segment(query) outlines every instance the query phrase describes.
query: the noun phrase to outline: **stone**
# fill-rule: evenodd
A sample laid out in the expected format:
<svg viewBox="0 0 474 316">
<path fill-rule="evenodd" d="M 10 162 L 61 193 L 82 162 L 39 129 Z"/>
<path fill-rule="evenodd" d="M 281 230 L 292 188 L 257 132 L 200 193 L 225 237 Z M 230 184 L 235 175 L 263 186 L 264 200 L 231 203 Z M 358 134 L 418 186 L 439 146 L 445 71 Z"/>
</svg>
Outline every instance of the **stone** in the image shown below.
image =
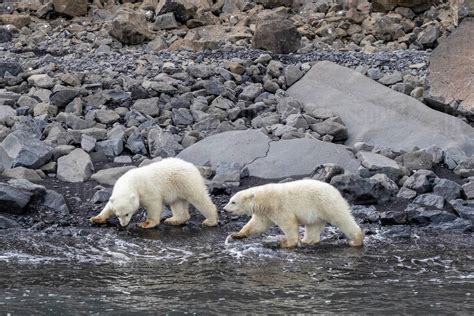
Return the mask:
<svg viewBox="0 0 474 316">
<path fill-rule="evenodd" d="M 0 229 L 4 229 L 19 228 L 22 226 L 16 222 L 15 221 L 3 216 L 0 216 Z"/>
<path fill-rule="evenodd" d="M 286 125 L 297 129 L 301 128 L 305 130 L 308 129 L 308 124 L 306 120 L 303 115 L 299 114 L 290 114 L 286 119 Z"/>
<path fill-rule="evenodd" d="M 174 14 L 171 12 L 169 13 L 163 14 L 156 17 L 152 29 L 155 30 L 167 30 L 176 28 L 179 26 L 178 23 L 175 18 Z"/>
<path fill-rule="evenodd" d="M 457 214 L 462 218 L 469 220 L 474 223 L 474 201 L 465 201 L 463 200 L 460 199 L 453 201 L 450 203 Z"/>
<path fill-rule="evenodd" d="M 392 10 L 396 7 L 400 6 L 404 7 L 409 8 L 418 13 L 429 9 L 433 1 L 429 0 L 430 1 L 422 0 L 371 0 L 372 6 L 375 11 L 379 11 L 386 12 Z"/>
<path fill-rule="evenodd" d="M 187 73 L 194 78 L 197 78 L 206 79 L 210 77 L 214 74 L 214 70 L 211 66 L 203 64 L 192 64 L 187 67 Z"/>
<path fill-rule="evenodd" d="M 397 197 L 403 199 L 410 200 L 416 197 L 417 196 L 417 192 L 408 188 L 404 187 L 402 187 L 397 194 Z"/>
<path fill-rule="evenodd" d="M 322 61 L 316 63 L 306 75 L 287 90 L 288 94 L 304 104 L 304 109 L 308 114 L 316 110 L 328 110 L 340 117 L 350 132 L 346 144 L 352 145 L 358 142 L 381 145 L 397 151 L 411 151 L 414 147 L 425 148 L 436 145 L 444 150 L 449 148 L 456 149 L 468 155 L 474 155 L 474 129 L 463 121 L 446 114 L 430 109 L 424 104 L 409 96 L 401 94 L 371 80 L 358 72 L 327 61 Z"/>
<path fill-rule="evenodd" d="M 466 178 L 472 176 L 474 176 L 474 156 L 470 156 L 472 157 L 464 157 L 466 158 L 460 160 L 454 170 L 454 173 L 459 176 Z"/>
<path fill-rule="evenodd" d="M 157 157 L 159 156 L 165 158 L 169 157 L 173 157 L 184 148 L 179 143 L 174 135 L 168 132 L 163 131 L 161 128 L 152 128 L 148 133 L 148 146 L 151 157 Z"/>
<path fill-rule="evenodd" d="M 12 108 L 10 106 L 0 105 L 0 123 L 6 123 L 10 121 L 15 117 L 16 117 L 16 111 Z"/>
<path fill-rule="evenodd" d="M 91 197 L 91 202 L 95 204 L 108 202 L 109 198 L 110 199 L 112 192 L 112 188 L 104 188 L 95 192 L 92 198 Z"/>
<path fill-rule="evenodd" d="M 2 26 L 1 28 L 0 26 L 0 43 L 3 43 L 10 42 L 13 38 L 12 32 L 7 28 Z"/>
<path fill-rule="evenodd" d="M 81 144 L 81 148 L 85 151 L 89 153 L 90 152 L 95 148 L 97 141 L 95 137 L 88 135 L 84 134 L 82 135 Z"/>
<path fill-rule="evenodd" d="M 34 75 L 31 75 L 28 79 L 28 83 L 33 86 L 40 88 L 49 89 L 53 87 L 55 83 L 53 78 L 50 77 L 46 74 L 38 74 Z"/>
<path fill-rule="evenodd" d="M 0 183 L 0 212 L 15 213 L 23 213 L 26 207 L 30 201 L 33 195 L 33 193 L 23 189 L 13 187 L 13 186 L 4 183 Z"/>
<path fill-rule="evenodd" d="M 280 54 L 286 54 L 295 52 L 300 48 L 301 36 L 297 29 L 294 25 L 293 22 L 287 19 L 276 18 L 274 19 L 269 19 L 259 20 L 257 23 L 256 28 L 252 42 L 252 48 L 261 49 Z"/>
<path fill-rule="evenodd" d="M 258 83 L 254 83 L 247 86 L 243 89 L 239 96 L 240 99 L 247 101 L 254 101 L 256 97 L 260 95 L 263 91 L 263 87 L 262 84 Z"/>
<path fill-rule="evenodd" d="M 102 141 L 96 143 L 95 147 L 95 151 L 104 153 L 105 155 L 109 157 L 113 157 L 117 156 L 121 154 L 124 148 L 122 139 L 116 138 L 112 138 L 114 139 L 110 139 Z"/>
<path fill-rule="evenodd" d="M 381 170 L 385 170 L 400 175 L 404 174 L 401 168 L 397 163 L 397 162 L 391 159 L 379 154 L 371 152 L 364 151 L 360 151 L 355 155 L 361 162 L 362 166 L 370 170 L 376 171 Z"/>
<path fill-rule="evenodd" d="M 151 41 L 147 44 L 147 48 L 152 51 L 155 52 L 159 52 L 163 50 L 168 48 L 169 46 L 167 42 L 162 36 L 158 35 L 156 35 L 156 37 Z"/>
<path fill-rule="evenodd" d="M 91 128 L 95 125 L 95 122 L 91 120 L 85 120 L 79 117 L 73 113 L 69 113 L 61 112 L 56 116 L 56 120 L 65 124 L 69 127 L 75 130 L 83 130 Z"/>
<path fill-rule="evenodd" d="M 223 189 L 227 188 L 238 187 L 240 184 L 242 165 L 236 163 L 226 162 L 222 162 L 217 164 L 214 177 L 212 180 L 211 187 L 214 189 Z"/>
<path fill-rule="evenodd" d="M 456 215 L 450 212 L 433 208 L 420 206 L 416 204 L 409 204 L 405 211 L 407 215 L 407 222 L 415 224 L 424 225 L 432 223 L 435 224 L 440 224 L 453 221 L 457 219 Z"/>
<path fill-rule="evenodd" d="M 34 107 L 33 112 L 33 114 L 35 117 L 44 115 L 48 117 L 55 117 L 58 111 L 58 109 L 56 106 L 46 103 L 39 103 Z"/>
<path fill-rule="evenodd" d="M 461 195 L 462 189 L 461 185 L 457 184 L 456 182 L 445 179 L 439 179 L 439 180 L 433 188 L 433 193 L 444 198 L 448 201 L 455 200 L 453 199 L 458 199 Z"/>
<path fill-rule="evenodd" d="M 439 26 L 435 25 L 430 25 L 426 27 L 426 29 L 419 33 L 418 37 L 417 38 L 417 42 L 426 47 L 433 47 L 440 34 Z"/>
<path fill-rule="evenodd" d="M 179 108 L 177 109 L 172 109 L 172 111 L 171 118 L 175 126 L 176 125 L 191 125 L 194 121 L 193 117 L 190 110 L 185 108 Z"/>
<path fill-rule="evenodd" d="M 0 166 L 3 166 L 5 169 L 17 167 L 24 167 L 36 169 L 47 163 L 52 157 L 52 147 L 32 136 L 29 132 L 22 130 L 16 130 L 8 135 L 2 142 L 0 145 Z"/>
<path fill-rule="evenodd" d="M 445 204 L 445 200 L 444 197 L 437 195 L 429 193 L 425 193 L 420 195 L 413 200 L 413 203 L 425 206 L 432 207 L 438 209 L 443 209 Z"/>
<path fill-rule="evenodd" d="M 470 182 L 463 185 L 462 188 L 464 195 L 467 199 L 474 199 L 474 181 L 472 182 Z"/>
<path fill-rule="evenodd" d="M 101 170 L 91 176 L 91 180 L 95 181 L 102 185 L 113 186 L 118 179 L 119 178 L 128 171 L 137 167 L 133 166 L 122 166 L 124 167 L 119 167 L 104 169 Z"/>
<path fill-rule="evenodd" d="M 57 211 L 63 214 L 69 214 L 69 209 L 66 201 L 63 195 L 53 190 L 47 190 L 46 193 L 43 198 L 39 204 L 40 205 L 44 207 L 46 207 L 52 210 Z"/>
<path fill-rule="evenodd" d="M 474 38 L 474 18 L 467 18 L 462 21 L 458 28 L 454 30 L 448 38 L 440 43 L 434 50 L 431 57 L 424 86 L 424 98 L 428 105 L 435 109 L 451 113 L 467 116 L 470 120 L 474 120 L 474 82 L 465 78 L 469 78 L 474 71 L 474 66 L 472 62 L 474 58 L 474 41 L 465 39 Z"/>
<path fill-rule="evenodd" d="M 26 27 L 30 24 L 32 20 L 30 16 L 25 14 L 1 14 L 0 17 L 0 21 L 5 25 L 13 25 L 17 28 L 20 29 L 24 27 Z"/>
<path fill-rule="evenodd" d="M 378 80 L 378 82 L 384 85 L 392 85 L 396 83 L 401 82 L 403 79 L 402 75 L 400 72 L 396 71 L 396 72 L 384 74 L 383 77 Z"/>
<path fill-rule="evenodd" d="M 38 182 L 42 180 L 42 178 L 34 170 L 23 167 L 15 167 L 17 168 L 8 169 L 4 171 L 2 175 L 9 178 L 21 179 L 25 179 L 31 182 Z"/>
<path fill-rule="evenodd" d="M 110 110 L 99 110 L 95 112 L 96 120 L 101 123 L 106 124 L 112 124 L 120 119 L 120 115 L 115 112 L 116 111 Z"/>
<path fill-rule="evenodd" d="M 285 80 L 288 88 L 289 87 L 293 85 L 293 84 L 303 77 L 304 73 L 305 72 L 298 67 L 290 64 L 285 68 L 284 72 Z"/>
<path fill-rule="evenodd" d="M 147 21 L 145 16 L 143 13 L 134 11 L 120 11 L 118 15 L 113 19 L 112 24 L 110 31 L 110 35 L 120 41 L 121 43 L 129 45 L 136 45 L 142 43 L 147 40 L 152 38 L 152 36 L 148 29 Z"/>
<path fill-rule="evenodd" d="M 292 7 L 293 3 L 293 0 L 257 0 L 256 2 L 257 4 L 261 4 L 264 8 L 268 9 L 272 9 L 283 6 L 288 7 Z"/>
<path fill-rule="evenodd" d="M 71 102 L 79 95 L 79 91 L 76 89 L 67 88 L 53 92 L 49 97 L 49 100 L 51 104 L 56 106 L 61 109 L 64 108 Z"/>
<path fill-rule="evenodd" d="M 211 8 L 208 1 L 196 0 L 160 0 L 156 8 L 156 13 L 159 15 L 167 13 L 174 13 L 177 20 L 181 22 L 185 22 L 190 19 L 199 11 L 208 10 Z"/>
<path fill-rule="evenodd" d="M 147 152 L 142 136 L 138 129 L 135 129 L 129 136 L 126 143 L 125 147 L 133 153 L 136 154 L 146 154 Z"/>
<path fill-rule="evenodd" d="M 311 174 L 311 177 L 316 180 L 323 181 L 329 183 L 334 176 L 344 174 L 344 168 L 338 165 L 331 163 L 325 163 L 327 164 L 322 164 L 317 166 L 313 171 Z"/>
<path fill-rule="evenodd" d="M 90 156 L 86 152 L 81 149 L 76 149 L 68 154 L 59 158 L 57 162 L 57 178 L 62 181 L 75 183 L 78 182 L 83 182 L 89 179 L 93 172 L 94 168 Z"/>
<path fill-rule="evenodd" d="M 143 114 L 148 115 L 152 117 L 158 117 L 160 113 L 160 109 L 158 105 L 159 100 L 158 96 L 153 98 L 136 100 L 132 108 L 133 109 Z"/>
<path fill-rule="evenodd" d="M 8 73 L 13 76 L 16 76 L 23 72 L 23 68 L 20 63 L 11 61 L 0 61 L 0 77 L 4 77 L 6 73 Z"/>
<path fill-rule="evenodd" d="M 433 228 L 438 230 L 451 232 L 456 231 L 460 231 L 464 233 L 472 233 L 474 230 L 474 228 L 471 221 L 461 218 L 457 218 L 453 221 L 439 224 L 430 225 L 432 229 Z"/>
<path fill-rule="evenodd" d="M 334 137 L 334 141 L 343 141 L 347 139 L 348 137 L 348 131 L 347 127 L 333 120 L 329 119 L 326 120 L 322 122 L 318 123 L 316 123 L 311 125 L 311 129 L 321 135 L 329 135 L 333 137 Z"/>
<path fill-rule="evenodd" d="M 83 16 L 87 14 L 88 6 L 88 1 L 86 0 L 52 0 L 54 9 L 57 13 L 59 13 L 72 17 Z"/>
<path fill-rule="evenodd" d="M 433 189 L 435 181 L 437 177 L 432 171 L 426 170 L 418 170 L 412 175 L 407 179 L 403 186 L 413 190 L 419 193 L 424 193 L 429 192 Z"/>
<path fill-rule="evenodd" d="M 412 152 L 408 152 L 396 158 L 396 161 L 401 165 L 411 171 L 416 170 L 422 169 L 431 170 L 433 166 L 433 156 L 429 153 L 425 151 L 416 151 Z"/>
<path fill-rule="evenodd" d="M 362 221 L 362 223 L 378 223 L 380 219 L 380 213 L 377 211 L 375 206 L 353 205 L 351 208 L 351 212 L 355 218 Z"/>
<path fill-rule="evenodd" d="M 346 174 L 344 175 L 338 175 L 333 177 L 330 184 L 334 186 L 347 198 L 354 204 L 383 204 L 390 201 L 396 193 L 389 190 L 379 181 L 372 179 L 368 179 L 352 174 Z"/>
</svg>

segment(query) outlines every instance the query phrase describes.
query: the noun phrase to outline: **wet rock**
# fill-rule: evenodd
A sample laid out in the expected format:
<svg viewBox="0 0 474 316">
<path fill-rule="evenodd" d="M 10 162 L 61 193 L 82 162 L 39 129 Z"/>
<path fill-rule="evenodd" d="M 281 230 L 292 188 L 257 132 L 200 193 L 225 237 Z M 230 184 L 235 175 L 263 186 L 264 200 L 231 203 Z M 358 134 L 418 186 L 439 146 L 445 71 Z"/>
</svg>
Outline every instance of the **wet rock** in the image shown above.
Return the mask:
<svg viewBox="0 0 474 316">
<path fill-rule="evenodd" d="M 274 53 L 285 54 L 295 52 L 300 48 L 301 35 L 291 20 L 275 18 L 275 19 L 259 20 L 256 26 L 256 28 L 252 43 L 253 48 L 261 49 L 270 51 Z"/>
<path fill-rule="evenodd" d="M 474 202 L 473 200 L 467 201 L 463 201 L 465 200 L 457 199 L 459 200 L 451 201 L 451 203 L 450 203 L 457 214 L 462 218 L 469 220 L 474 223 Z"/>
<path fill-rule="evenodd" d="M 382 225 L 395 225 L 406 224 L 407 222 L 407 216 L 405 212 L 406 211 L 385 211 L 380 213 L 380 221 Z"/>
<path fill-rule="evenodd" d="M 466 116 L 473 120 L 474 118 L 474 82 L 465 79 L 471 75 L 474 68 L 471 61 L 474 57 L 474 42 L 466 39 L 474 37 L 474 18 L 469 18 L 464 20 L 453 32 L 447 39 L 443 41 L 435 48 L 431 57 L 427 76 L 425 81 L 424 98 L 428 105 L 439 110 Z"/>
<path fill-rule="evenodd" d="M 316 180 L 323 181 L 329 183 L 333 177 L 337 175 L 344 174 L 344 168 L 338 165 L 331 163 L 325 163 L 327 164 L 322 164 L 316 167 L 312 173 L 311 172 L 311 177 Z"/>
<path fill-rule="evenodd" d="M 93 172 L 94 168 L 90 156 L 86 152 L 81 149 L 76 149 L 72 151 L 72 152 L 65 156 L 63 156 L 58 159 L 57 172 L 57 178 L 62 181 L 69 182 L 83 182 L 89 179 Z"/>
<path fill-rule="evenodd" d="M 422 169 L 431 170 L 433 162 L 433 156 L 429 153 L 425 151 L 416 151 L 412 152 L 406 153 L 396 158 L 396 161 L 401 165 L 411 171 L 416 170 Z"/>
<path fill-rule="evenodd" d="M 113 19 L 110 31 L 110 35 L 125 44 L 132 45 L 136 45 L 142 43 L 146 40 L 152 38 L 148 28 L 145 15 L 141 13 L 132 11 L 122 11 Z"/>
<path fill-rule="evenodd" d="M 462 186 L 462 188 L 464 195 L 467 199 L 474 199 L 474 181 L 470 181 L 472 182 L 467 183 Z"/>
<path fill-rule="evenodd" d="M 469 233 L 474 231 L 474 227 L 473 226 L 472 221 L 465 219 L 461 218 L 457 218 L 453 221 L 444 223 L 430 225 L 430 228 L 431 227 L 437 230 L 446 231 L 452 232 L 457 230 L 465 233 Z"/>
<path fill-rule="evenodd" d="M 436 184 L 433 189 L 433 193 L 444 198 L 448 201 L 450 201 L 459 198 L 461 195 L 462 187 L 458 184 L 455 182 L 445 179 L 439 179 L 439 180 Z"/>
<path fill-rule="evenodd" d="M 82 16 L 87 14 L 88 5 L 88 1 L 86 0 L 52 0 L 53 6 L 55 11 L 62 14 L 72 17 Z"/>
<path fill-rule="evenodd" d="M 450 212 L 442 210 L 427 206 L 421 206 L 417 204 L 410 204 L 405 211 L 407 215 L 407 221 L 410 223 L 423 225 L 432 223 L 435 224 L 439 224 L 453 221 L 457 219 L 456 215 Z"/>
<path fill-rule="evenodd" d="M 119 167 L 104 169 L 99 171 L 91 176 L 91 180 L 95 181 L 102 185 L 113 186 L 118 179 L 119 178 L 128 171 L 137 167 L 133 166 L 122 166 L 124 167 Z"/>
<path fill-rule="evenodd" d="M 465 157 L 465 158 L 459 161 L 455 169 L 454 168 L 454 173 L 459 176 L 467 178 L 467 177 L 474 176 L 474 157 Z"/>
<path fill-rule="evenodd" d="M 50 160 L 52 156 L 52 147 L 51 147 L 33 136 L 28 132 L 21 130 L 16 130 L 7 136 L 0 145 L 0 166 L 3 166 L 5 169 L 17 167 L 39 168 Z"/>
<path fill-rule="evenodd" d="M 418 170 L 411 176 L 406 181 L 403 186 L 407 188 L 411 189 L 419 193 L 424 193 L 429 192 L 433 189 L 437 176 L 432 171 L 426 170 Z"/>
<path fill-rule="evenodd" d="M 42 180 L 38 173 L 31 169 L 29 169 L 22 167 L 15 167 L 17 168 L 8 169 L 4 171 L 2 175 L 9 178 L 21 179 L 25 179 L 32 182 L 38 182 Z"/>
<path fill-rule="evenodd" d="M 385 203 L 391 200 L 391 199 L 396 193 L 389 190 L 381 182 L 374 179 L 368 179 L 352 174 L 346 175 L 338 175 L 332 178 L 331 185 L 335 186 L 342 194 L 355 204 L 368 204 Z"/>
<path fill-rule="evenodd" d="M 0 216 L 0 229 L 21 228 L 20 227 L 22 226 L 15 221 L 3 216 Z"/>
<path fill-rule="evenodd" d="M 0 212 L 20 213 L 24 212 L 25 209 L 34 194 L 26 190 L 16 188 L 12 186 L 2 183 L 0 183 Z"/>
</svg>

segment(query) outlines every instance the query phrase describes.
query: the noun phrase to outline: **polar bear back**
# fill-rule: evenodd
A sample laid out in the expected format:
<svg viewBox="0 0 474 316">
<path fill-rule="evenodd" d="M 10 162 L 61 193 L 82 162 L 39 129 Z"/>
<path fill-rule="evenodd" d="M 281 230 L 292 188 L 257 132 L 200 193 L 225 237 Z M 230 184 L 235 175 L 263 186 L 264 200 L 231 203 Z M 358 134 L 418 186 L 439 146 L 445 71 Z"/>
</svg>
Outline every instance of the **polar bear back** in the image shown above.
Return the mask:
<svg viewBox="0 0 474 316">
<path fill-rule="evenodd" d="M 150 164 L 146 166 L 130 170 L 118 179 L 114 187 L 112 196 L 124 196 L 132 192 L 137 193 L 141 200 L 145 198 L 156 198 L 160 197 L 164 203 L 169 203 L 178 199 L 187 199 L 196 192 L 202 193 L 207 191 L 205 185 L 204 180 L 196 166 L 183 160 L 176 158 L 168 158 L 161 161 Z"/>
<path fill-rule="evenodd" d="M 349 216 L 352 217 L 350 213 L 350 208 L 347 202 L 336 188 L 327 183 L 315 180 L 300 180 L 284 183 L 265 185 L 249 189 L 254 190 L 256 203 L 258 205 L 271 205 L 274 212 L 290 212 L 296 215 L 300 223 L 311 223 L 315 222 L 317 218 L 332 222 L 335 217 L 342 218 Z"/>
</svg>

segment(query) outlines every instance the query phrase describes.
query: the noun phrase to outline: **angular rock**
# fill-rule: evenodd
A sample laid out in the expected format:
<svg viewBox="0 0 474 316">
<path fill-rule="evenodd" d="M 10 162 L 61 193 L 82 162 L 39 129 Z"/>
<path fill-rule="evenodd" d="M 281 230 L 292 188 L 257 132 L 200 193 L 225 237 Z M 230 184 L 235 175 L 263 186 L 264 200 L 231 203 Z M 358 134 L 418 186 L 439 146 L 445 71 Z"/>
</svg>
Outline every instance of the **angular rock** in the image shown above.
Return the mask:
<svg viewBox="0 0 474 316">
<path fill-rule="evenodd" d="M 443 197 L 433 194 L 429 193 L 425 193 L 420 195 L 413 200 L 413 203 L 424 206 L 432 207 L 438 209 L 443 209 L 445 204 L 445 200 Z"/>
<path fill-rule="evenodd" d="M 158 117 L 160 113 L 160 109 L 158 105 L 159 98 L 155 97 L 153 98 L 136 100 L 132 108 L 137 111 L 143 114 L 148 115 L 152 117 Z"/>
<path fill-rule="evenodd" d="M 0 229 L 21 228 L 20 227 L 22 226 L 19 224 L 15 221 L 10 219 L 3 216 L 0 216 Z"/>
<path fill-rule="evenodd" d="M 50 77 L 46 74 L 35 74 L 37 75 L 33 75 L 28 78 L 28 83 L 33 86 L 40 88 L 49 89 L 53 87 L 54 85 L 54 79 Z"/>
<path fill-rule="evenodd" d="M 0 61 L 0 77 L 4 77 L 6 73 L 8 73 L 13 76 L 16 76 L 23 72 L 23 69 L 20 63 L 16 62 L 8 61 Z"/>
<path fill-rule="evenodd" d="M 9 42 L 13 39 L 13 36 L 11 32 L 8 28 L 2 26 L 1 28 L 0 26 L 0 43 L 4 43 Z"/>
<path fill-rule="evenodd" d="M 445 150 L 449 148 L 456 148 L 468 155 L 474 155 L 474 129 L 464 122 L 449 115 L 430 109 L 420 102 L 409 96 L 404 95 L 371 80 L 358 72 L 326 61 L 322 61 L 315 64 L 310 71 L 287 91 L 289 95 L 304 103 L 305 112 L 310 113 L 319 109 L 328 110 L 340 116 L 349 131 L 349 136 L 347 144 L 351 145 L 360 142 L 385 146 L 398 151 L 402 150 L 409 151 L 414 147 L 426 148 L 435 144 Z"/>
<path fill-rule="evenodd" d="M 0 212 L 19 213 L 23 212 L 30 201 L 33 195 L 31 192 L 8 185 L 9 184 L 0 183 Z"/>
<path fill-rule="evenodd" d="M 43 198 L 39 203 L 40 206 L 46 207 L 55 211 L 57 211 L 63 214 L 67 214 L 69 213 L 69 209 L 66 201 L 63 195 L 53 190 L 47 190 L 46 193 Z"/>
<path fill-rule="evenodd" d="M 9 178 L 21 179 L 25 179 L 31 182 L 38 182 L 42 180 L 38 173 L 31 169 L 29 169 L 22 167 L 18 167 L 16 168 L 8 169 L 4 171 L 2 175 Z"/>
<path fill-rule="evenodd" d="M 464 196 L 468 199 L 474 199 L 474 181 L 472 182 L 467 183 L 462 186 L 462 189 L 464 193 Z"/>
<path fill-rule="evenodd" d="M 407 199 L 405 200 L 410 200 L 416 197 L 417 193 L 416 191 L 409 189 L 405 187 L 401 187 L 397 195 L 398 198 Z"/>
<path fill-rule="evenodd" d="M 119 178 L 128 171 L 137 167 L 133 166 L 122 166 L 124 167 L 119 167 L 104 169 L 99 171 L 91 176 L 91 180 L 95 181 L 102 185 L 113 186 L 118 179 Z"/>
<path fill-rule="evenodd" d="M 111 124 L 119 120 L 120 119 L 120 115 L 116 112 L 112 110 L 100 110 L 95 112 L 96 118 L 97 121 L 104 124 Z"/>
<path fill-rule="evenodd" d="M 79 91 L 75 89 L 66 88 L 52 93 L 49 97 L 49 100 L 51 104 L 56 106 L 59 108 L 63 108 L 71 102 L 79 95 Z"/>
<path fill-rule="evenodd" d="M 240 99 L 248 101 L 252 101 L 263 92 L 263 88 L 261 84 L 259 83 L 254 83 L 256 84 L 251 84 L 245 87 L 239 96 Z"/>
<path fill-rule="evenodd" d="M 217 164 L 214 178 L 212 179 L 212 183 L 211 185 L 213 189 L 223 189 L 227 188 L 238 187 L 240 184 L 242 165 L 235 163 L 224 162 Z"/>
<path fill-rule="evenodd" d="M 286 82 L 288 88 L 304 76 L 304 71 L 300 70 L 299 67 L 298 67 L 294 65 L 288 65 L 285 69 L 284 73 L 285 77 L 285 80 Z"/>
<path fill-rule="evenodd" d="M 440 179 L 436 184 L 433 189 L 433 193 L 444 198 L 448 201 L 455 200 L 453 199 L 458 199 L 461 195 L 462 189 L 461 185 L 460 185 L 455 182 L 445 179 Z"/>
<path fill-rule="evenodd" d="M 316 167 L 311 174 L 311 177 L 316 180 L 323 181 L 329 183 L 333 177 L 337 175 L 344 174 L 344 168 L 338 165 L 331 163 L 325 163 L 327 164 L 322 164 Z"/>
<path fill-rule="evenodd" d="M 165 158 L 169 157 L 173 157 L 184 148 L 179 143 L 174 135 L 159 128 L 152 128 L 148 133 L 148 146 L 150 153 L 150 157 L 157 157 L 159 156 Z"/>
<path fill-rule="evenodd" d="M 276 18 L 274 19 L 266 19 L 258 21 L 252 43 L 253 48 L 261 49 L 280 54 L 286 54 L 295 52 L 300 48 L 301 35 L 291 20 Z"/>
<path fill-rule="evenodd" d="M 177 109 L 172 109 L 172 112 L 171 117 L 174 124 L 175 125 L 191 125 L 194 121 L 193 117 L 189 109 L 183 108 L 179 108 Z"/>
<path fill-rule="evenodd" d="M 407 222 L 411 223 L 423 225 L 432 223 L 435 224 L 440 224 L 444 223 L 451 222 L 457 219 L 456 215 L 450 212 L 433 208 L 428 207 L 420 206 L 416 204 L 410 204 L 405 211 L 407 215 Z"/>
<path fill-rule="evenodd" d="M 114 139 L 110 139 L 102 141 L 96 143 L 95 147 L 95 151 L 104 153 L 105 155 L 109 157 L 113 157 L 117 156 L 121 154 L 123 150 L 123 143 L 122 139 L 116 138 L 112 138 Z"/>
<path fill-rule="evenodd" d="M 52 3 L 53 1 L 54 10 L 59 13 L 72 17 L 82 16 L 87 14 L 88 5 L 88 1 L 86 0 L 53 0 Z"/>
<path fill-rule="evenodd" d="M 411 176 L 406 181 L 403 186 L 413 190 L 419 193 L 424 193 L 429 192 L 433 189 L 437 176 L 432 171 L 426 170 L 418 170 Z"/>
<path fill-rule="evenodd" d="M 462 218 L 469 220 L 474 223 L 474 201 L 466 201 L 458 199 L 459 200 L 452 201 L 451 204 L 456 213 Z"/>
<path fill-rule="evenodd" d="M 178 24 L 173 13 L 171 12 L 169 13 L 163 14 L 156 17 L 153 26 L 153 30 L 166 30 L 173 29 L 178 27 Z"/>
<path fill-rule="evenodd" d="M 474 38 L 474 18 L 466 18 L 451 34 L 448 38 L 440 43 L 434 50 L 430 59 L 430 63 L 425 81 L 424 98 L 428 105 L 436 109 L 450 113 L 459 114 L 466 116 L 471 120 L 474 120 L 474 81 L 465 79 L 470 77 L 474 71 L 474 66 L 472 62 L 474 58 L 474 41 L 465 39 Z"/>
<path fill-rule="evenodd" d="M 454 170 L 454 173 L 459 176 L 467 178 L 467 177 L 474 176 L 474 156 L 470 156 L 472 157 L 466 157 L 458 162 L 458 164 Z"/>
<path fill-rule="evenodd" d="M 411 171 L 416 170 L 422 169 L 431 170 L 433 162 L 433 156 L 429 153 L 425 151 L 416 151 L 414 152 L 410 152 L 402 155 L 396 158 L 396 161 L 401 165 Z"/>
<path fill-rule="evenodd" d="M 400 166 L 393 160 L 382 155 L 376 153 L 363 151 L 359 151 L 355 156 L 361 161 L 361 165 L 372 171 L 386 171 L 387 173 L 396 174 L 400 176 L 404 174 L 404 172 Z M 384 173 L 386 172 L 381 172 Z"/>
<path fill-rule="evenodd" d="M 153 38 L 149 31 L 145 16 L 144 14 L 132 11 L 121 11 L 117 16 L 112 22 L 112 26 L 110 30 L 110 35 L 125 44 L 132 45 L 136 45 L 141 43 L 148 39 Z"/>
<path fill-rule="evenodd" d="M 391 192 L 380 182 L 376 180 L 363 178 L 359 176 L 351 174 L 345 175 L 338 175 L 332 178 L 330 183 L 334 186 L 348 199 L 355 204 L 381 204 L 389 202 L 396 192 Z"/>
<path fill-rule="evenodd" d="M 53 148 L 36 138 L 28 132 L 23 130 L 16 130 L 7 136 L 0 145 L 0 163 L 5 169 L 17 167 L 38 168 L 47 163 L 52 157 L 52 150 Z"/>
<path fill-rule="evenodd" d="M 76 149 L 72 151 L 72 152 L 65 156 L 60 157 L 58 160 L 57 171 L 57 178 L 62 181 L 75 183 L 76 182 L 83 182 L 89 179 L 93 172 L 94 168 L 90 156 L 86 152 L 81 149 Z"/>
</svg>

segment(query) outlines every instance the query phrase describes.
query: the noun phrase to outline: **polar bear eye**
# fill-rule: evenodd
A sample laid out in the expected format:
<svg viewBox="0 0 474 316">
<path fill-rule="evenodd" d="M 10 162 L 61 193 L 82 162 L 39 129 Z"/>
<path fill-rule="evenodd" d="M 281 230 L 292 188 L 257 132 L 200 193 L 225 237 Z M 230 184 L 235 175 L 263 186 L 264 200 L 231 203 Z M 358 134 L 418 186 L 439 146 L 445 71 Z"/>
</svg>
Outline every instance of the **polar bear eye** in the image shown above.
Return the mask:
<svg viewBox="0 0 474 316">
<path fill-rule="evenodd" d="M 234 200 L 233 202 L 232 200 L 231 204 L 235 204 Z"/>
<path fill-rule="evenodd" d="M 128 212 L 126 215 L 125 213 L 125 217 L 128 217 L 129 216 Z"/>
</svg>

